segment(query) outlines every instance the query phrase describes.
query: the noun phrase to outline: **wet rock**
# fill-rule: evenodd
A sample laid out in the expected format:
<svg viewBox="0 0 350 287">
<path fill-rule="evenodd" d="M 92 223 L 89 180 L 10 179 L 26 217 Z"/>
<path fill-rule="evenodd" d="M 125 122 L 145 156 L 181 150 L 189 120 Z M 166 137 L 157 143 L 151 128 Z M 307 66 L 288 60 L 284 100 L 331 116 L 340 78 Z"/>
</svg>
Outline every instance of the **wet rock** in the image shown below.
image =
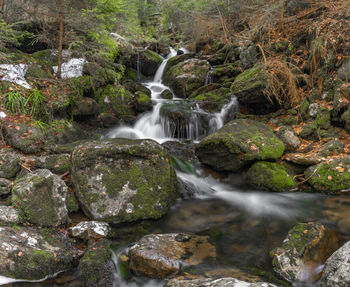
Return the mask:
<svg viewBox="0 0 350 287">
<path fill-rule="evenodd" d="M 12 190 L 12 203 L 19 209 L 20 213 L 27 221 L 40 226 L 57 226 L 66 223 L 68 218 L 68 213 L 66 205 L 67 187 L 63 180 L 62 180 L 56 175 L 52 174 L 49 170 L 41 169 L 28 174 L 16 180 Z"/>
<path fill-rule="evenodd" d="M 76 195 L 83 210 L 89 218 L 115 223 L 135 221 L 141 219 L 158 218 L 166 213 L 178 195 L 178 189 L 176 177 L 174 170 L 170 163 L 168 153 L 158 144 L 151 140 L 112 139 L 108 140 L 87 142 L 75 148 L 72 154 L 72 177 L 76 190 Z"/>
<path fill-rule="evenodd" d="M 153 235 L 154 234 L 145 236 L 133 246 L 129 249 L 130 267 L 133 272 L 154 278 L 164 278 L 172 274 L 179 272 L 183 266 L 192 266 L 200 264 L 207 258 L 216 258 L 216 252 L 215 247 L 210 244 L 207 236 L 199 236 L 187 234 L 163 234 Z"/>
<path fill-rule="evenodd" d="M 201 287 L 205 286 L 216 287 L 229 287 L 227 286 L 234 287 L 276 287 L 276 285 L 269 283 L 261 282 L 257 282 L 251 283 L 232 278 L 223 278 L 215 279 L 211 278 L 208 278 L 204 279 L 193 279 L 189 280 L 177 279 L 172 279 L 168 281 L 165 285 L 165 287 Z"/>
<path fill-rule="evenodd" d="M 141 51 L 139 61 L 140 59 L 140 69 L 141 73 L 147 77 L 155 76 L 154 75 L 162 62 L 163 60 L 158 54 L 150 50 L 146 50 L 142 52 Z"/>
<path fill-rule="evenodd" d="M 75 116 L 79 117 L 80 116 L 94 116 L 98 114 L 100 110 L 100 108 L 98 104 L 94 99 L 86 97 L 80 99 L 78 104 L 75 110 L 73 111 L 74 115 Z"/>
<path fill-rule="evenodd" d="M 321 163 L 317 165 L 311 166 L 306 170 L 305 175 L 308 180 L 309 184 L 316 190 L 320 192 L 330 194 L 348 190 L 350 189 L 350 157 L 347 156 L 340 159 L 336 159 L 328 162 Z"/>
<path fill-rule="evenodd" d="M 113 127 L 119 124 L 119 119 L 112 113 L 101 113 L 98 117 L 97 119 L 102 127 L 109 128 Z"/>
<path fill-rule="evenodd" d="M 198 161 L 195 154 L 195 145 L 192 143 L 183 143 L 176 141 L 168 141 L 162 144 L 162 146 L 166 149 L 168 150 L 169 154 L 170 154 L 179 158 L 190 162 L 196 162 Z"/>
<path fill-rule="evenodd" d="M 206 76 L 210 68 L 210 65 L 206 60 L 190 59 L 176 65 L 172 67 L 167 70 L 164 76 L 164 83 L 170 87 L 178 97 L 187 98 L 197 89 L 204 85 Z"/>
<path fill-rule="evenodd" d="M 291 153 L 286 155 L 285 160 L 299 165 L 308 166 L 315 165 L 323 161 L 324 159 L 323 157 L 316 154 L 310 153 L 312 154 L 296 153 Z"/>
<path fill-rule="evenodd" d="M 151 110 L 152 110 L 152 102 L 150 96 L 140 91 L 139 91 L 135 93 L 135 107 L 137 111 L 141 113 L 144 112 Z"/>
<path fill-rule="evenodd" d="M 11 192 L 11 181 L 3 178 L 0 178 L 0 196 L 7 195 Z"/>
<path fill-rule="evenodd" d="M 311 274 L 315 273 L 317 267 L 323 264 L 331 253 L 338 247 L 338 240 L 336 236 L 332 231 L 328 230 L 322 225 L 318 223 L 299 223 L 290 230 L 287 237 L 283 242 L 283 246 L 272 250 L 270 254 L 273 260 L 272 262 L 275 271 L 286 280 L 290 282 L 294 282 L 298 280 L 303 281 L 316 281 L 320 274 L 318 273 L 311 276 Z"/>
<path fill-rule="evenodd" d="M 285 145 L 287 151 L 293 151 L 299 148 L 301 144 L 301 142 L 299 138 L 296 135 L 293 130 L 285 128 L 282 127 L 279 131 L 278 134 L 279 138 L 282 140 Z"/>
<path fill-rule="evenodd" d="M 0 178 L 10 179 L 11 178 L 15 177 L 18 172 L 19 172 L 21 168 L 19 164 L 20 162 L 20 158 L 17 154 L 12 152 L 13 151 L 6 149 L 4 149 L 0 151 Z"/>
<path fill-rule="evenodd" d="M 277 163 L 269 162 L 255 162 L 249 169 L 246 173 L 244 177 L 247 183 L 257 189 L 268 190 L 278 192 L 286 192 L 294 190 L 298 188 L 293 176 L 294 175 L 289 174 L 285 168 L 281 165 Z"/>
<path fill-rule="evenodd" d="M 43 156 L 36 158 L 34 162 L 34 166 L 37 168 L 43 169 L 47 169 L 54 173 L 58 174 L 62 174 L 69 171 L 71 166 L 70 159 L 70 154 L 59 154 L 55 155 L 51 155 Z"/>
<path fill-rule="evenodd" d="M 170 90 L 165 90 L 161 93 L 160 97 L 164 99 L 172 99 L 173 97 L 173 95 Z"/>
<path fill-rule="evenodd" d="M 0 274 L 11 278 L 31 280 L 38 280 L 57 273 L 71 268 L 74 260 L 72 250 L 62 244 L 60 238 L 46 233 L 44 236 L 39 230 L 32 228 L 18 227 L 14 228 L 10 227 L 0 227 Z"/>
<path fill-rule="evenodd" d="M 12 207 L 4 206 L 0 205 L 0 224 L 10 225 L 11 224 L 15 224 L 19 223 L 20 219 L 19 218 L 18 211 Z"/>
<path fill-rule="evenodd" d="M 110 228 L 108 224 L 104 222 L 90 221 L 79 222 L 76 226 L 70 228 L 71 233 L 73 237 L 77 237 L 83 239 L 98 239 L 102 238 L 107 237 L 110 231 Z"/>
<path fill-rule="evenodd" d="M 321 109 L 321 107 L 316 103 L 312 103 L 311 105 L 310 103 L 308 110 L 309 108 L 308 114 L 310 117 L 315 118 L 316 118 L 319 113 Z"/>
<path fill-rule="evenodd" d="M 327 260 L 324 267 L 320 285 L 323 287 L 345 287 L 350 286 L 350 242 L 347 242 L 340 248 L 333 253 Z"/>
<path fill-rule="evenodd" d="M 255 161 L 264 160 L 275 160 L 282 156 L 284 149 L 284 144 L 277 138 L 269 127 L 262 123 L 250 120 L 242 119 L 231 121 L 219 130 L 205 138 L 196 146 L 196 155 L 202 163 L 211 167 L 219 171 L 237 171 L 250 164 Z"/>
<path fill-rule="evenodd" d="M 349 57 L 338 70 L 338 76 L 341 80 L 345 81 L 349 81 L 350 77 L 350 57 Z"/>
<path fill-rule="evenodd" d="M 113 284 L 115 280 L 114 277 L 115 268 L 113 263 L 111 260 L 112 252 L 110 246 L 111 242 L 106 240 L 100 240 L 100 241 L 90 244 L 87 250 L 84 255 L 80 260 L 78 268 L 81 272 L 82 281 L 84 282 L 84 286 L 93 287 L 103 286 L 107 287 L 111 287 L 116 286 Z"/>
</svg>

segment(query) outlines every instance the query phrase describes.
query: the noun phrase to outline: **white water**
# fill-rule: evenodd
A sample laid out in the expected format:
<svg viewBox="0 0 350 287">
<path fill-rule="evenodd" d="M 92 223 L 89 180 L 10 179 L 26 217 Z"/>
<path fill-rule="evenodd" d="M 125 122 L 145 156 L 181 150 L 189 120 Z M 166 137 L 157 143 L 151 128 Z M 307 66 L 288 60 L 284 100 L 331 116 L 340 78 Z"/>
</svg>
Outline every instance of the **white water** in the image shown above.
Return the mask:
<svg viewBox="0 0 350 287">
<path fill-rule="evenodd" d="M 11 82 L 19 85 L 25 88 L 30 89 L 31 87 L 27 82 L 25 78 L 28 66 L 25 64 L 1 64 L 0 67 L 0 80 L 5 81 Z"/>
<path fill-rule="evenodd" d="M 238 103 L 236 98 L 232 97 L 231 101 L 223 107 L 219 113 L 211 114 L 204 111 L 197 106 L 193 108 L 193 112 L 190 119 L 186 125 L 176 125 L 163 115 L 161 113 L 161 109 L 164 103 L 175 103 L 182 100 L 174 96 L 173 100 L 163 100 L 160 95 L 166 90 L 172 91 L 161 82 L 169 59 L 175 57 L 178 53 L 173 49 L 171 49 L 171 53 L 165 58 L 155 74 L 153 81 L 144 83 L 144 86 L 148 88 L 151 92 L 151 98 L 154 104 L 152 112 L 146 113 L 139 118 L 133 127 L 129 126 L 124 126 L 118 127 L 110 131 L 105 137 L 112 138 L 147 139 L 152 139 L 160 143 L 161 143 L 171 140 L 196 140 L 201 136 L 205 135 L 208 131 L 203 131 L 201 128 L 201 119 L 200 115 L 204 115 L 209 119 L 209 131 L 212 132 L 222 127 L 223 126 L 226 115 L 237 107 Z M 183 53 L 189 53 L 186 49 L 182 48 Z"/>
</svg>

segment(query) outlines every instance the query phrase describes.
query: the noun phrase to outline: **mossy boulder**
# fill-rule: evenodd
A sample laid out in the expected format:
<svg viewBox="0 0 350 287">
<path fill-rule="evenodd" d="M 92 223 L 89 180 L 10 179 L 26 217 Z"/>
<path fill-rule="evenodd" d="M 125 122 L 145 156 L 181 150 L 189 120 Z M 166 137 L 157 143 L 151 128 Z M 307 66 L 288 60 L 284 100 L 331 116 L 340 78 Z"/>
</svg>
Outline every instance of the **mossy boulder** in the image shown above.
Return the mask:
<svg viewBox="0 0 350 287">
<path fill-rule="evenodd" d="M 164 83 L 170 87 L 178 97 L 184 98 L 188 98 L 193 92 L 199 88 L 204 85 L 206 76 L 210 68 L 210 63 L 204 60 L 194 59 L 189 59 L 174 66 L 168 69 L 165 74 L 163 79 Z"/>
<path fill-rule="evenodd" d="M 135 107 L 137 111 L 141 113 L 147 111 L 152 110 L 152 103 L 151 99 L 149 95 L 140 91 L 137 91 L 135 94 Z"/>
<path fill-rule="evenodd" d="M 323 146 L 322 147 L 319 153 L 319 155 L 326 157 L 329 156 L 336 155 L 340 154 L 344 152 L 344 143 L 339 140 L 331 140 L 328 142 Z"/>
<path fill-rule="evenodd" d="M 229 80 L 235 77 L 243 72 L 242 68 L 237 65 L 234 63 L 228 63 L 230 64 L 226 64 L 218 66 L 217 66 L 212 70 L 211 75 L 212 79 L 214 83 L 221 83 Z"/>
<path fill-rule="evenodd" d="M 20 216 L 29 222 L 39 226 L 56 226 L 67 223 L 68 218 L 68 211 L 66 205 L 67 187 L 63 180 L 56 175 L 52 174 L 49 170 L 42 169 L 35 171 L 17 179 L 14 183 L 12 191 L 12 203 L 20 210 Z"/>
<path fill-rule="evenodd" d="M 266 125 L 256 121 L 244 119 L 238 119 L 230 122 L 219 130 L 205 138 L 196 146 L 196 155 L 202 163 L 209 166 L 218 171 L 237 171 L 250 164 L 256 161 L 276 160 L 282 156 L 285 148 L 283 142 L 278 139 L 270 128 Z"/>
<path fill-rule="evenodd" d="M 111 139 L 113 140 L 93 141 L 80 145 L 73 150 L 72 157 L 72 177 L 76 190 L 76 194 L 81 207 L 87 216 L 92 219 L 116 223 L 136 221 L 141 219 L 158 218 L 165 214 L 178 196 L 178 188 L 176 176 L 168 155 L 164 148 L 152 140 L 143 140 Z"/>
<path fill-rule="evenodd" d="M 84 286 L 93 287 L 103 286 L 108 287 L 113 287 L 115 282 L 114 275 L 115 269 L 114 264 L 111 259 L 112 255 L 111 246 L 110 248 L 111 242 L 107 240 L 101 240 L 94 243 L 89 244 L 89 246 L 83 257 L 80 260 L 78 268 L 81 272 L 81 278 L 84 283 Z"/>
<path fill-rule="evenodd" d="M 98 104 L 94 99 L 87 97 L 82 97 L 84 98 L 80 99 L 75 108 L 73 111 L 73 115 L 78 118 L 81 117 L 95 116 L 99 113 L 100 109 L 99 105 Z"/>
<path fill-rule="evenodd" d="M 11 181 L 4 178 L 0 178 L 0 197 L 4 195 L 6 195 L 10 194 L 11 190 Z"/>
<path fill-rule="evenodd" d="M 316 190 L 323 193 L 330 194 L 339 192 L 350 189 L 350 157 L 346 156 L 340 159 L 336 159 L 329 162 L 320 163 L 320 164 L 312 166 L 307 169 L 305 173 L 305 177 L 308 178 L 308 183 Z"/>
<path fill-rule="evenodd" d="M 297 189 L 297 185 L 293 177 L 293 175 L 289 174 L 287 170 L 281 165 L 277 163 L 269 162 L 257 162 L 252 165 L 244 176 L 247 183 L 254 187 L 254 188 L 278 192 L 282 192 L 291 191 Z"/>
<path fill-rule="evenodd" d="M 20 159 L 19 155 L 15 153 L 12 150 L 8 149 L 2 149 L 0 152 L 0 178 L 10 179 L 11 178 L 15 177 L 16 175 L 20 170 L 21 169 L 20 164 Z"/>
<path fill-rule="evenodd" d="M 70 241 L 66 239 L 67 245 L 61 244 L 62 240 L 59 236 L 44 232 L 34 228 L 22 227 L 0 227 L 0 274 L 11 278 L 29 280 L 39 280 L 56 274 L 63 271 L 68 270 L 73 267 L 75 259 L 72 254 L 73 250 L 69 246 Z"/>
<path fill-rule="evenodd" d="M 47 169 L 56 174 L 62 174 L 69 171 L 71 166 L 70 159 L 70 154 L 55 154 L 53 155 L 49 155 L 43 156 L 36 158 L 34 162 L 34 166 L 37 168 L 43 169 Z"/>
<path fill-rule="evenodd" d="M 109 84 L 114 84 L 117 79 L 118 79 L 118 75 L 113 66 L 110 66 L 104 67 L 95 62 L 88 62 L 90 63 L 85 63 L 83 69 L 83 75 L 87 75 L 91 77 L 93 80 L 93 85 L 95 88 L 100 87 L 102 87 Z"/>
<path fill-rule="evenodd" d="M 166 99 L 173 99 L 173 95 L 171 91 L 167 89 L 163 91 L 160 95 L 161 98 Z"/>
<path fill-rule="evenodd" d="M 314 271 L 314 268 L 323 264 L 326 260 L 338 246 L 338 238 L 334 233 L 321 224 L 313 222 L 307 223 L 300 223 L 296 225 L 288 232 L 288 236 L 283 242 L 283 246 L 273 249 L 270 253 L 274 269 L 281 277 L 290 282 L 294 282 L 298 280 L 306 280 L 310 282 L 315 282 L 320 274 L 311 272 L 308 274 L 309 278 L 305 278 L 305 269 L 307 270 Z"/>
<path fill-rule="evenodd" d="M 178 55 L 169 59 L 167 63 L 166 70 L 167 70 L 176 65 L 177 65 L 182 62 L 186 61 L 195 57 L 195 54 L 191 53 L 187 53 L 189 54 Z"/>
</svg>

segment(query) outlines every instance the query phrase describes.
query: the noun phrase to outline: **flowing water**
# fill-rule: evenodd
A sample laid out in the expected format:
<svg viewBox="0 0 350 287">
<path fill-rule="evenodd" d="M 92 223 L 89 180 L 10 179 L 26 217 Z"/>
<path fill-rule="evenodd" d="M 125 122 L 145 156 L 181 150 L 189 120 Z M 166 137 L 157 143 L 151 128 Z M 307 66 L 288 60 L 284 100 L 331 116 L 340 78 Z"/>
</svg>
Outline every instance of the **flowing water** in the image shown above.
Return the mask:
<svg viewBox="0 0 350 287">
<path fill-rule="evenodd" d="M 227 176 L 213 173 L 200 166 L 194 166 L 182 160 L 178 160 L 176 171 L 183 193 L 190 191 L 193 196 L 189 199 L 180 199 L 162 219 L 155 221 L 145 221 L 128 226 L 115 227 L 115 233 L 118 237 L 114 239 L 115 252 L 112 257 L 116 268 L 115 277 L 115 287 L 153 287 L 164 286 L 161 281 L 132 276 L 127 279 L 123 278 L 118 259 L 128 246 L 141 238 L 144 234 L 153 233 L 186 232 L 209 236 L 215 243 L 218 255 L 216 262 L 205 262 L 199 266 L 184 271 L 193 274 L 201 274 L 208 276 L 233 277 L 244 280 L 248 274 L 274 274 L 269 253 L 272 249 L 281 245 L 291 227 L 298 222 L 319 221 L 335 231 L 339 235 L 340 243 L 350 239 L 350 197 L 345 195 L 339 196 L 326 196 L 318 194 L 290 193 L 274 193 L 252 190 L 246 186 L 240 175 L 233 175 Z M 204 134 L 200 130 L 202 116 L 194 116 L 192 122 L 193 126 L 188 125 L 187 130 L 175 138 L 174 127 L 170 126 L 169 121 L 161 113 L 161 109 L 164 104 L 184 101 L 175 97 L 171 100 L 164 100 L 160 96 L 163 91 L 170 89 L 161 82 L 168 60 L 176 55 L 176 51 L 172 51 L 159 68 L 153 81 L 143 84 L 152 91 L 153 110 L 141 116 L 134 126 L 124 126 L 111 130 L 106 137 L 115 138 L 120 137 L 133 139 L 140 138 L 150 138 L 162 143 L 169 140 L 196 140 Z M 198 106 L 194 106 L 192 111 L 194 115 L 206 115 L 209 120 L 209 134 L 223 126 L 237 106 L 236 98 L 232 97 L 230 102 L 225 105 L 219 113 L 209 114 L 202 110 Z M 76 286 L 77 275 L 73 272 L 39 283 L 12 283 L 7 286 Z M 308 281 L 313 273 L 322 271 L 323 266 L 320 264 L 309 270 L 305 269 L 301 282 L 296 282 L 293 286 L 315 286 Z"/>
</svg>

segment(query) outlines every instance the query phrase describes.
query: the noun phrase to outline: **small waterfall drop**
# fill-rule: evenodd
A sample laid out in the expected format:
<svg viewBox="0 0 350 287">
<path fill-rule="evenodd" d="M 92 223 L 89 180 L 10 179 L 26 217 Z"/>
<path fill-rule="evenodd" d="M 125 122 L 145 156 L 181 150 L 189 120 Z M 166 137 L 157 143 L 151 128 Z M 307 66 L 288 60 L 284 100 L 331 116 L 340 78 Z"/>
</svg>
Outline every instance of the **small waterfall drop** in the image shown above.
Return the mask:
<svg viewBox="0 0 350 287">
<path fill-rule="evenodd" d="M 208 85 L 212 84 L 213 82 L 212 74 L 213 70 L 213 66 L 207 73 L 205 81 L 205 86 Z"/>
</svg>

